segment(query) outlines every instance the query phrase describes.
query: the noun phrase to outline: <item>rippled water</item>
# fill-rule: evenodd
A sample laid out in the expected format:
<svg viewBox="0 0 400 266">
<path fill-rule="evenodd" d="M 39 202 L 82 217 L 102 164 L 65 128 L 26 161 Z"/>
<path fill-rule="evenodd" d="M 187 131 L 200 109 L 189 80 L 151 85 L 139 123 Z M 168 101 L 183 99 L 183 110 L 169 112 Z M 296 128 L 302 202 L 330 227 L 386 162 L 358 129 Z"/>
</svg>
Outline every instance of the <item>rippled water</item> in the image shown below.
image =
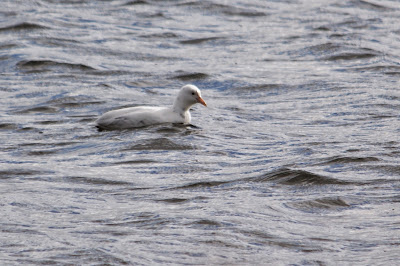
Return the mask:
<svg viewBox="0 0 400 266">
<path fill-rule="evenodd" d="M 2 1 L 0 13 L 0 143 L 0 197 L 1 201 L 0 236 L 0 262 L 5 265 L 38 264 L 123 264 L 146 265 L 184 264 L 365 265 L 395 265 L 399 261 L 400 231 L 400 145 L 399 141 L 400 7 L 397 1 L 356 0 L 352 1 L 171 1 L 133 0 L 113 1 L 53 0 L 19 1 Z M 197 85 L 209 107 L 195 106 L 192 111 L 193 126 L 161 125 L 133 130 L 97 132 L 92 122 L 101 114 L 112 109 L 140 104 L 153 105 L 171 105 L 179 87 L 189 83 Z"/>
</svg>

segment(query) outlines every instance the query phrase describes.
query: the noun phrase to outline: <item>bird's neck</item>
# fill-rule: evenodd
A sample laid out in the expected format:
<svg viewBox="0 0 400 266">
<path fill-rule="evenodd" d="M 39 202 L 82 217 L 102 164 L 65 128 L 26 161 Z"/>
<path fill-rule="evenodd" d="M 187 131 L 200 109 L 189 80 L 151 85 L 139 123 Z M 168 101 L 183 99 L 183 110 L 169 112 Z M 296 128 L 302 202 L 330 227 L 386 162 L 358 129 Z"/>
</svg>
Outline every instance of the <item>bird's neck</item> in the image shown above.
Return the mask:
<svg viewBox="0 0 400 266">
<path fill-rule="evenodd" d="M 191 105 L 186 105 L 181 101 L 179 95 L 175 100 L 173 106 L 173 111 L 178 113 L 182 115 L 188 111 Z"/>
</svg>

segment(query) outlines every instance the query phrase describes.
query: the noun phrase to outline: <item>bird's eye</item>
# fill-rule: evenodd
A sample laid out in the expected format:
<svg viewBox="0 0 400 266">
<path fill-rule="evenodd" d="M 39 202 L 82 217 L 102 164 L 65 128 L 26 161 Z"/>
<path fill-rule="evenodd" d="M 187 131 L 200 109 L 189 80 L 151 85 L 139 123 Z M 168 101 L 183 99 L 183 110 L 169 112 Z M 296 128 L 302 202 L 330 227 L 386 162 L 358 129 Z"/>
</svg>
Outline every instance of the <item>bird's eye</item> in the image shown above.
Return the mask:
<svg viewBox="0 0 400 266">
<path fill-rule="evenodd" d="M 194 91 L 193 93 L 192 91 L 192 95 L 195 95 Z"/>
</svg>

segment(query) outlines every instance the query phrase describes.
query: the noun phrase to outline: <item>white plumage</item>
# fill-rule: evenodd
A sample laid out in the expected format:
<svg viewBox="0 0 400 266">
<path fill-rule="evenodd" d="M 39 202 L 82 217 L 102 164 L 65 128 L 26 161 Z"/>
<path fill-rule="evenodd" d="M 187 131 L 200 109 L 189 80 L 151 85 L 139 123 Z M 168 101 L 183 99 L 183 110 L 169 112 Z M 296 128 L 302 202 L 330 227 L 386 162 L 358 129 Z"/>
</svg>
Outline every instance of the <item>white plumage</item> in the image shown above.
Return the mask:
<svg viewBox="0 0 400 266">
<path fill-rule="evenodd" d="M 191 120 L 191 116 L 189 110 L 191 106 L 197 103 L 207 106 L 204 100 L 202 99 L 200 91 L 195 85 L 185 85 L 180 90 L 172 106 L 168 107 L 140 106 L 110 111 L 104 114 L 96 120 L 96 126 L 100 129 L 112 130 L 119 129 L 124 129 L 140 127 L 163 123 L 178 123 L 189 124 Z"/>
</svg>

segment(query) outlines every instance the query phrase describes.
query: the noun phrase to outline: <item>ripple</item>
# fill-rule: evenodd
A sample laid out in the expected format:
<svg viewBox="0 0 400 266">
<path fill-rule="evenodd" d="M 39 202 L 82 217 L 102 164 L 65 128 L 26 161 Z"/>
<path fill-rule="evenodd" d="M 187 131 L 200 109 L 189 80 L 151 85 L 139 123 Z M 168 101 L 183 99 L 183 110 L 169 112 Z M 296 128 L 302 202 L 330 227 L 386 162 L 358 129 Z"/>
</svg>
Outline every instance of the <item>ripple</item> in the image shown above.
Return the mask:
<svg viewBox="0 0 400 266">
<path fill-rule="evenodd" d="M 323 198 L 319 198 L 314 200 L 309 200 L 297 202 L 288 203 L 288 205 L 296 209 L 307 212 L 312 212 L 324 210 L 336 211 L 346 209 L 350 207 L 352 205 L 349 205 L 346 201 L 339 197 L 327 197 Z"/>
<path fill-rule="evenodd" d="M 222 227 L 220 226 L 224 225 L 219 222 L 213 220 L 205 219 L 200 219 L 202 220 L 197 220 L 193 222 L 190 223 L 190 225 L 200 226 L 205 227 Z"/>
<path fill-rule="evenodd" d="M 370 168 L 374 170 L 378 170 L 385 173 L 385 174 L 389 175 L 400 176 L 400 166 L 398 165 L 377 165 L 375 166 L 370 166 Z M 389 183 L 393 183 L 393 180 L 387 179 L 386 182 Z M 396 158 L 398 155 L 399 154 L 396 154 Z M 378 181 L 379 180 L 375 181 L 378 182 Z"/>
<path fill-rule="evenodd" d="M 393 265 L 398 257 L 398 241 L 390 236 L 400 226 L 396 220 L 400 170 L 397 114 L 400 108 L 397 86 L 400 75 L 398 31 L 399 9 L 394 1 L 358 0 L 348 2 L 264 1 L 181 0 L 177 1 L 142 0 L 98 1 L 76 0 L 36 0 L 32 1 L 7 1 L 5 11 L 0 11 L 0 33 L 4 34 L 0 49 L 1 137 L 0 159 L 1 203 L 3 214 L 0 229 L 6 232 L 0 252 L 10 264 L 125 264 L 132 265 L 171 264 L 273 264 L 279 262 L 285 265 L 324 265 L 338 258 L 344 263 Z M 107 103 L 116 102 L 119 107 L 169 104 L 174 91 L 188 81 L 204 89 L 211 108 L 204 109 L 195 106 L 194 119 L 201 127 L 164 124 L 141 129 L 98 133 L 92 125 L 100 110 L 111 108 Z M 22 230 L 8 231 L 13 228 L 27 228 L 45 234 L 39 235 Z"/>
<path fill-rule="evenodd" d="M 287 239 L 267 233 L 261 230 L 241 230 L 240 232 L 243 236 L 248 237 L 252 239 L 252 243 L 257 243 L 262 245 L 275 246 L 288 249 L 293 249 L 298 251 L 307 252 L 319 252 L 323 249 L 319 246 L 308 244 L 303 241 L 296 240 L 292 239 Z"/>
<path fill-rule="evenodd" d="M 226 39 L 223 37 L 209 37 L 205 38 L 200 38 L 185 40 L 179 42 L 182 44 L 200 44 L 209 42 L 222 39 Z"/>
<path fill-rule="evenodd" d="M 177 75 L 172 77 L 172 79 L 177 79 L 182 81 L 186 81 L 199 80 L 208 78 L 210 76 L 207 74 L 198 72 L 196 73 L 185 73 Z"/>
<path fill-rule="evenodd" d="M 48 150 L 39 150 L 31 151 L 27 152 L 27 155 L 32 156 L 46 156 L 58 153 L 59 151 L 60 150 L 50 149 Z"/>
<path fill-rule="evenodd" d="M 93 185 L 104 185 L 123 186 L 132 185 L 132 183 L 123 181 L 113 180 L 101 178 L 93 178 L 82 176 L 68 176 L 61 178 L 68 183 L 75 183 Z"/>
<path fill-rule="evenodd" d="M 322 59 L 325 60 L 329 61 L 346 60 L 352 60 L 363 59 L 372 58 L 377 56 L 377 54 L 371 53 L 359 53 L 346 52 L 338 54 L 328 56 Z"/>
<path fill-rule="evenodd" d="M 6 170 L 0 171 L 0 179 L 7 179 L 16 177 L 21 176 L 28 176 L 44 174 L 46 173 L 47 175 L 47 172 L 40 171 L 31 169 L 8 169 L 10 170 Z"/>
<path fill-rule="evenodd" d="M 358 7 L 369 10 L 384 11 L 388 11 L 392 9 L 384 5 L 370 2 L 369 1 L 361 0 L 352 0 L 354 1 L 349 1 L 356 7 Z"/>
<path fill-rule="evenodd" d="M 322 165 L 341 164 L 358 163 L 375 162 L 380 161 L 378 158 L 374 157 L 347 157 L 338 156 L 327 159 L 328 160 L 315 164 L 318 165 Z"/>
<path fill-rule="evenodd" d="M 188 189 L 205 188 L 209 188 L 222 185 L 225 184 L 230 183 L 230 181 L 202 181 L 200 182 L 196 182 L 172 188 L 173 189 Z"/>
<path fill-rule="evenodd" d="M 148 38 L 163 39 L 169 39 L 181 37 L 177 34 L 172 32 L 161 32 L 163 33 L 158 33 L 142 35 L 140 37 L 144 38 Z"/>
<path fill-rule="evenodd" d="M 85 107 L 91 105 L 105 104 L 105 101 L 100 101 L 94 100 L 93 101 L 91 97 L 83 96 L 63 96 L 65 97 L 60 97 L 46 102 L 45 104 L 47 104 L 63 108 L 78 108 Z"/>
<path fill-rule="evenodd" d="M 0 130 L 14 130 L 19 128 L 20 127 L 16 124 L 12 123 L 0 123 Z"/>
<path fill-rule="evenodd" d="M 150 164 L 155 163 L 158 161 L 147 159 L 149 160 L 143 159 L 139 160 L 122 161 L 113 163 L 115 165 L 129 165 L 146 164 Z"/>
<path fill-rule="evenodd" d="M 129 265 L 129 262 L 101 249 L 93 248 L 75 248 L 69 252 L 63 251 L 58 251 L 56 256 L 52 256 L 46 259 L 26 260 L 18 260 L 25 263 L 22 264 L 39 264 L 37 265 L 46 264 L 60 264 L 60 260 L 62 262 L 67 261 L 73 264 L 91 264 L 100 262 L 105 265 Z M 88 232 L 78 232 L 76 231 L 71 234 L 88 234 Z M 101 233 L 100 231 L 96 233 Z"/>
<path fill-rule="evenodd" d="M 337 51 L 343 47 L 342 44 L 338 44 L 330 42 L 326 42 L 328 43 L 324 43 L 316 45 L 315 45 L 305 48 L 308 51 L 313 54 L 328 53 L 336 52 Z"/>
<path fill-rule="evenodd" d="M 283 168 L 278 170 L 267 173 L 255 178 L 249 179 L 254 182 L 272 182 L 280 184 L 289 185 L 340 185 L 353 184 L 350 182 L 341 180 L 312 173 L 307 171 L 301 170 L 292 170 L 287 168 Z"/>
<path fill-rule="evenodd" d="M 183 203 L 189 201 L 189 199 L 181 198 L 167 198 L 169 199 L 164 199 L 154 200 L 158 202 L 163 202 L 173 204 L 178 204 Z"/>
<path fill-rule="evenodd" d="M 25 22 L 21 22 L 23 23 L 19 23 L 3 27 L 0 27 L 0 32 L 5 31 L 27 31 L 43 29 L 48 29 L 48 27 L 40 25 L 40 24 Z"/>
<path fill-rule="evenodd" d="M 18 111 L 13 112 L 16 114 L 23 114 L 40 113 L 57 113 L 59 110 L 59 108 L 50 106 L 39 106 L 37 107 L 36 107 L 25 109 Z"/>
<path fill-rule="evenodd" d="M 239 92 L 247 92 L 245 93 L 260 92 L 274 90 L 285 88 L 289 87 L 289 85 L 281 84 L 256 84 L 258 85 L 241 86 L 232 88 L 231 90 Z"/>
<path fill-rule="evenodd" d="M 36 42 L 40 44 L 42 44 L 46 46 L 63 47 L 67 47 L 71 48 L 71 46 L 76 46 L 74 45 L 80 44 L 80 42 L 72 39 L 62 38 L 54 38 L 46 36 L 47 37 L 39 37 L 35 39 Z"/>
<path fill-rule="evenodd" d="M 129 6 L 142 5 L 146 5 L 150 4 L 146 1 L 142 0 L 131 0 L 133 1 L 128 1 L 128 2 L 123 4 L 123 6 Z"/>
<path fill-rule="evenodd" d="M 83 64 L 79 64 L 60 62 L 49 60 L 25 60 L 17 63 L 17 66 L 22 70 L 30 72 L 46 72 L 50 70 L 57 70 L 61 71 L 67 69 L 71 70 L 84 71 L 92 71 L 97 70 L 94 68 Z"/>
<path fill-rule="evenodd" d="M 53 114 L 60 112 L 61 109 L 66 108 L 81 108 L 93 105 L 105 104 L 105 101 L 101 101 L 93 100 L 92 98 L 83 96 L 65 96 L 63 97 L 57 97 L 56 99 L 50 100 L 38 106 L 20 110 L 17 110 L 12 113 L 17 114 L 38 114 L 42 113 Z M 53 120 L 51 121 L 41 121 L 38 123 L 56 123 L 61 120 Z M 85 115 L 85 119 L 89 119 L 89 117 Z"/>
<path fill-rule="evenodd" d="M 317 60 L 329 61 L 350 60 L 357 60 L 368 59 L 376 57 L 381 55 L 381 53 L 372 49 L 368 48 L 362 48 L 341 43 L 336 43 L 329 42 L 321 44 L 315 45 L 301 49 L 295 52 L 290 53 L 297 54 L 302 57 L 305 56 L 310 55 L 317 58 Z"/>
<path fill-rule="evenodd" d="M 19 45 L 12 43 L 7 43 L 9 44 L 5 43 L 2 43 L 4 44 L 0 44 L 0 50 L 9 50 L 9 49 L 17 47 Z"/>
<path fill-rule="evenodd" d="M 393 65 L 385 64 L 387 65 L 375 64 L 377 65 L 372 65 L 364 67 L 357 67 L 349 69 L 352 70 L 359 72 L 373 72 L 382 73 L 390 75 L 400 75 L 400 66 L 398 65 Z"/>
<path fill-rule="evenodd" d="M 204 11 L 205 11 L 216 14 L 223 14 L 229 16 L 255 17 L 260 17 L 267 16 L 267 13 L 250 9 L 238 7 L 235 7 L 230 5 L 213 3 L 212 1 L 193 1 L 185 3 L 181 4 L 177 4 L 180 6 L 186 6 Z"/>
<path fill-rule="evenodd" d="M 166 138 L 156 138 L 158 139 L 154 139 L 146 140 L 141 143 L 132 145 L 132 146 L 122 149 L 122 151 L 144 150 L 191 150 L 195 149 L 195 147 L 191 145 L 179 144 L 172 141 Z"/>
<path fill-rule="evenodd" d="M 33 235 L 39 235 L 43 236 L 47 234 L 44 233 L 33 229 L 30 229 L 26 228 L 30 226 L 25 226 L 25 228 L 22 226 L 20 224 L 10 225 L 13 227 L 7 227 L 2 224 L 2 227 L 1 232 L 5 234 L 6 233 L 20 234 Z M 10 226 L 9 224 L 8 226 Z"/>
<path fill-rule="evenodd" d="M 123 226 L 134 226 L 137 228 L 154 230 L 152 229 L 162 229 L 164 226 L 173 222 L 173 219 L 166 218 L 160 217 L 159 213 L 147 212 L 137 212 L 139 213 L 134 213 L 128 217 L 121 221 L 121 220 L 108 219 L 102 220 L 96 220 L 92 222 L 103 224 L 109 226 L 114 226 L 118 227 Z"/>
</svg>

